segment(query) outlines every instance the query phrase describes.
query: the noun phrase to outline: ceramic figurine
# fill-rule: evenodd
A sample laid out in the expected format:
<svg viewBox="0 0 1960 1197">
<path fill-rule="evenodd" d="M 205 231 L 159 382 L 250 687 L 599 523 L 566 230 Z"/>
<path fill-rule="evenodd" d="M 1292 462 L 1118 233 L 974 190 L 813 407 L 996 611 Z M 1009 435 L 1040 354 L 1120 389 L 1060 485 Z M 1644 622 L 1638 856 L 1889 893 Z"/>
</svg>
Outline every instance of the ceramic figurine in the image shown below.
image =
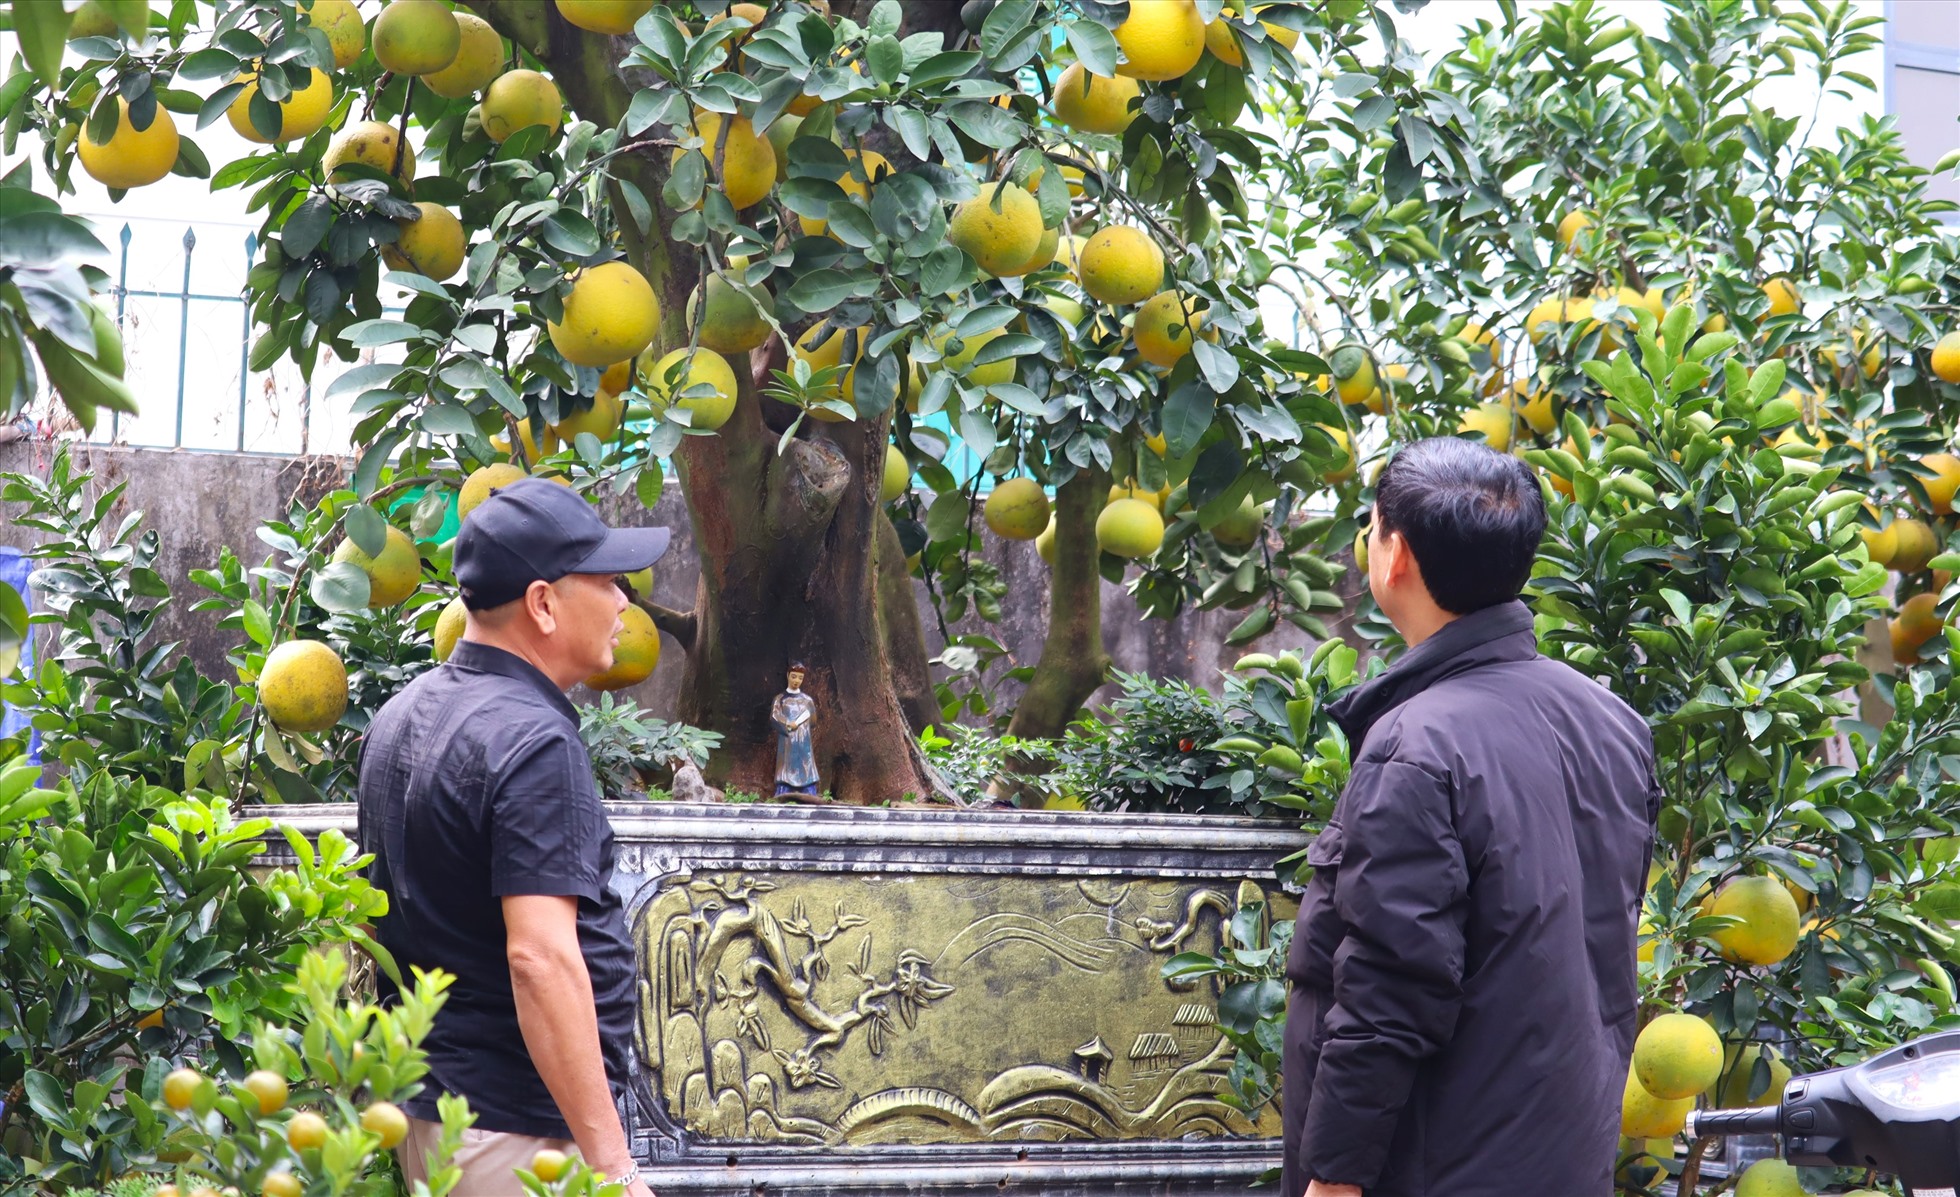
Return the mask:
<svg viewBox="0 0 1960 1197">
<path fill-rule="evenodd" d="M 802 799 L 817 798 L 820 779 L 814 755 L 812 722 L 815 708 L 812 699 L 801 690 L 806 673 L 804 665 L 799 661 L 789 667 L 787 679 L 787 690 L 774 701 L 771 717 L 777 733 L 776 797 L 792 796 Z"/>
</svg>

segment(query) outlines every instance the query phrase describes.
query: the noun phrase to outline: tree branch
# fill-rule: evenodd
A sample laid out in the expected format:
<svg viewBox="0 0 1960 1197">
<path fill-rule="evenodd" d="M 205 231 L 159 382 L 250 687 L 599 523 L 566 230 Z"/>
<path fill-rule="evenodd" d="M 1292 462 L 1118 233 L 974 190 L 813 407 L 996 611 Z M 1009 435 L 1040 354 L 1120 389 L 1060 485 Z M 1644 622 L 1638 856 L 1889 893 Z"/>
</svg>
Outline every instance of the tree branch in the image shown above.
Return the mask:
<svg viewBox="0 0 1960 1197">
<path fill-rule="evenodd" d="M 697 616 L 693 611 L 681 612 L 657 603 L 650 599 L 634 596 L 633 603 L 649 615 L 658 629 L 666 633 L 682 645 L 684 651 L 692 651 L 697 631 Z"/>
</svg>

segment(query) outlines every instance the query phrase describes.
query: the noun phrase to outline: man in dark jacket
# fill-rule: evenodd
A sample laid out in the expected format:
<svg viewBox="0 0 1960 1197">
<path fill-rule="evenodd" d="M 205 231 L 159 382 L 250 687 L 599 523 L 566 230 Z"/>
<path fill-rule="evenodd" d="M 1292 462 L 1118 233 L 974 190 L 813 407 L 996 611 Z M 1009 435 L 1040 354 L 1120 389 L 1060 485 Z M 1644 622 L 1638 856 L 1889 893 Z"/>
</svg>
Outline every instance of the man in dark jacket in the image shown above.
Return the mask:
<svg viewBox="0 0 1960 1197">
<path fill-rule="evenodd" d="M 1404 447 L 1381 474 L 1368 546 L 1369 588 L 1410 648 L 1391 669 L 1330 708 L 1354 750 L 1353 772 L 1330 822 L 1308 852 L 1313 868 L 1287 966 L 1293 985 L 1286 1029 L 1283 1104 L 1286 1149 L 1283 1197 L 1588 1197 L 1610 1191 L 1620 1099 L 1635 1030 L 1637 918 L 1657 808 L 1650 732 L 1641 718 L 1602 686 L 1537 653 L 1531 612 L 1518 600 L 1546 522 L 1542 494 L 1526 465 L 1474 442 L 1445 437 Z"/>
</svg>

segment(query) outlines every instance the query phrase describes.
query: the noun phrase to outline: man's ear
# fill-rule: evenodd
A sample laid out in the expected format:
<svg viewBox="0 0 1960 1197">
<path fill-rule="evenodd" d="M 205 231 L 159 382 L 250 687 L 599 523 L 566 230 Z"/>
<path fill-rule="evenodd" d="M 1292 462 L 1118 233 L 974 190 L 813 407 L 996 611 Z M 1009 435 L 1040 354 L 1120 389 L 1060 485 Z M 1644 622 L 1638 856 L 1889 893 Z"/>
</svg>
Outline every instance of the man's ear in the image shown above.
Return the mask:
<svg viewBox="0 0 1960 1197">
<path fill-rule="evenodd" d="M 524 598 L 526 612 L 539 634 L 550 635 L 555 631 L 559 616 L 559 597 L 552 584 L 541 581 L 534 581 L 527 587 Z"/>
</svg>

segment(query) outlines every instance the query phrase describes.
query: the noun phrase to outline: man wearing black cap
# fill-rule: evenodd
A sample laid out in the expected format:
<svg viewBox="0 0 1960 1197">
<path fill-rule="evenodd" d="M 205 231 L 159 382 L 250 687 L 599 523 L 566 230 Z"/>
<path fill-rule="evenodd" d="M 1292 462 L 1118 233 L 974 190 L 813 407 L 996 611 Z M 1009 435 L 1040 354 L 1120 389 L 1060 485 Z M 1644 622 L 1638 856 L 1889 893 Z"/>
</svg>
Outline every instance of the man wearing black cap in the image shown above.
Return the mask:
<svg viewBox="0 0 1960 1197">
<path fill-rule="evenodd" d="M 451 1092 L 466 1097 L 477 1118 L 454 1162 L 465 1174 L 454 1192 L 479 1197 L 521 1193 L 513 1173 L 541 1149 L 573 1151 L 613 1178 L 632 1177 L 630 1197 L 649 1197 L 633 1162 L 615 1102 L 626 1086 L 634 1014 L 635 968 L 620 895 L 613 889 L 614 842 L 566 690 L 610 666 L 626 598 L 615 579 L 651 565 L 668 546 L 667 529 L 608 529 L 582 496 L 549 481 L 523 480 L 499 489 L 469 514 L 455 540 L 454 569 L 468 614 L 466 631 L 447 663 L 413 681 L 379 711 L 364 741 L 359 782 L 360 840 L 375 857 L 368 876 L 391 900 L 375 936 L 403 968 L 442 969 L 457 978 L 425 1044 L 430 1070 L 426 1090 L 405 1106 L 411 1125 L 399 1158 L 407 1179 L 426 1178 L 425 1155 L 439 1135 L 437 1096 Z M 384 977 L 383 1001 L 396 996 Z"/>
</svg>

